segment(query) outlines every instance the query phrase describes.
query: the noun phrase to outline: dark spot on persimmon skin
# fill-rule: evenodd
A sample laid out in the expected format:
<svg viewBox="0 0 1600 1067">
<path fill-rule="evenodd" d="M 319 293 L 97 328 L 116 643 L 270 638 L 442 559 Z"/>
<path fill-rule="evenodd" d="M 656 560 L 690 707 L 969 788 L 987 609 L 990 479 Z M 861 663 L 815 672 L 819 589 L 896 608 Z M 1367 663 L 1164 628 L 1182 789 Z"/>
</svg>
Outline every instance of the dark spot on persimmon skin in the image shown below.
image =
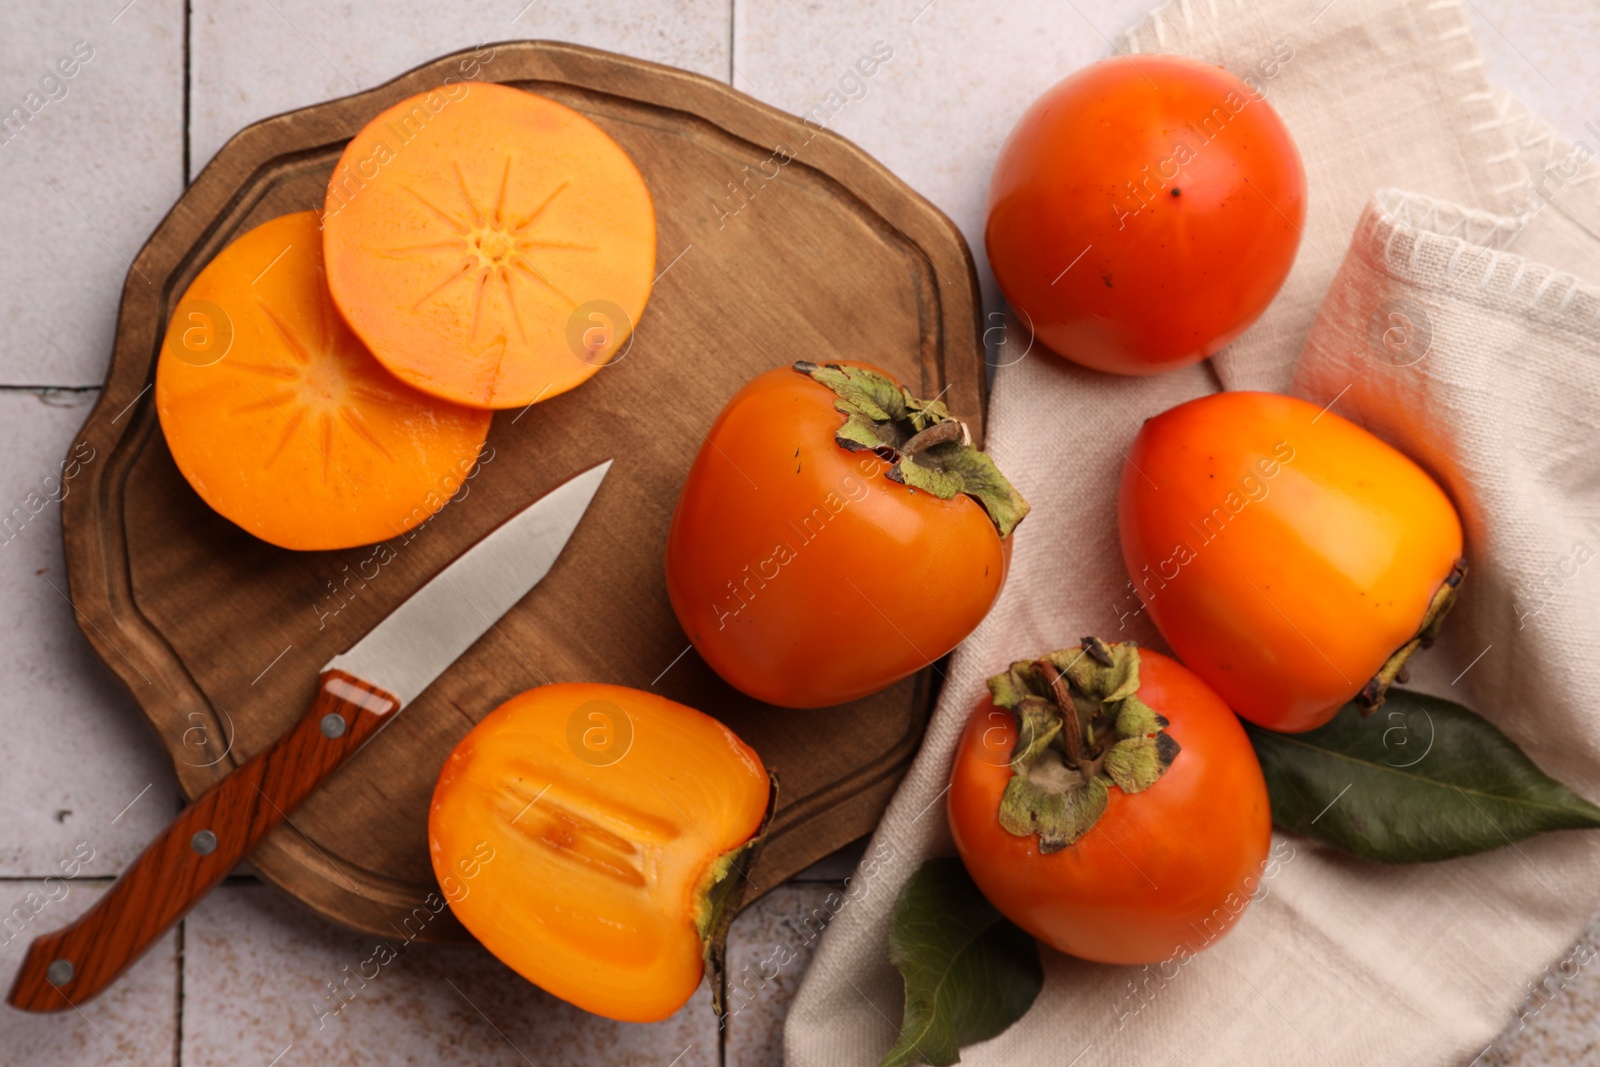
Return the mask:
<svg viewBox="0 0 1600 1067">
<path fill-rule="evenodd" d="M 1102 280 L 1106 287 L 1113 287 L 1113 274 L 1109 272 L 1101 274 Z"/>
<path fill-rule="evenodd" d="M 1170 195 L 1175 198 L 1180 197 L 1181 195 L 1181 189 L 1178 187 L 1173 187 L 1170 192 Z"/>
</svg>

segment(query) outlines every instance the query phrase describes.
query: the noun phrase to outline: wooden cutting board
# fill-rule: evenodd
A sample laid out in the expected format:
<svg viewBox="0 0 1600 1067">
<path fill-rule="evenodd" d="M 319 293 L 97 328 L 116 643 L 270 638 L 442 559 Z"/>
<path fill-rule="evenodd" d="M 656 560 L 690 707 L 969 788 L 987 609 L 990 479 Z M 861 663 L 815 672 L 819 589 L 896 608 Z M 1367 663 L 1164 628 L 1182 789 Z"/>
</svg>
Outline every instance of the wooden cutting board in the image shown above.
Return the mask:
<svg viewBox="0 0 1600 1067">
<path fill-rule="evenodd" d="M 759 752 L 784 783 L 771 839 L 751 879 L 762 891 L 873 828 L 922 737 L 938 677 L 932 668 L 873 697 L 836 708 L 797 712 L 760 704 L 726 687 L 689 648 L 666 597 L 662 559 L 671 512 L 691 461 L 722 404 L 752 375 L 797 359 L 867 358 L 967 419 L 981 436 L 986 391 L 974 264 L 957 228 L 942 214 L 854 145 L 701 76 L 591 49 L 548 42 L 511 42 L 442 58 L 371 91 L 268 119 L 235 135 L 184 194 L 134 261 L 125 286 L 108 381 L 81 434 L 94 456 L 80 467 L 63 511 L 70 585 L 83 634 L 126 685 L 170 752 L 183 790 L 192 798 L 286 730 L 306 708 L 320 666 L 366 632 L 455 554 L 554 484 L 608 456 L 617 462 L 586 518 L 548 578 L 273 834 L 251 858 L 257 872 L 327 918 L 382 935 L 437 889 L 426 852 L 426 811 L 439 767 L 466 730 L 509 696 L 546 681 L 603 681 L 652 690 L 720 717 Z M 494 419 L 487 458 L 463 492 L 406 544 L 299 554 L 258 541 L 209 510 L 178 473 L 161 434 L 150 391 L 159 344 L 177 301 L 201 268 L 232 239 L 269 217 L 321 206 L 326 181 L 346 141 L 374 115 L 404 97 L 460 79 L 476 67 L 478 79 L 507 82 L 554 98 L 591 117 L 632 155 L 654 195 L 659 227 L 656 288 L 626 355 L 572 393 Z M 424 929 L 427 939 L 465 938 L 446 912 Z"/>
</svg>

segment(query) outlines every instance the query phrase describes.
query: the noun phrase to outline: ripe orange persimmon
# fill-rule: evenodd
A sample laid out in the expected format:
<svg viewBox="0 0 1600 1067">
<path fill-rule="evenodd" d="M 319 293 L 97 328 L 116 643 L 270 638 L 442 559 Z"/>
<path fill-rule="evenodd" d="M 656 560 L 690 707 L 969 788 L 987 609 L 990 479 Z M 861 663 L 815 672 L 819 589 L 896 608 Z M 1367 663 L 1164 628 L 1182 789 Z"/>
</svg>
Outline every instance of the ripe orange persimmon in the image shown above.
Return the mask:
<svg viewBox="0 0 1600 1067">
<path fill-rule="evenodd" d="M 1003 146 L 991 181 L 985 242 L 997 282 L 1007 299 L 1050 350 L 1087 367 L 1120 374 L 1151 374 L 1182 366 L 1214 354 L 1244 331 L 1267 307 L 1294 265 L 1306 209 L 1305 178 L 1299 154 L 1284 124 L 1255 83 L 1196 60 L 1167 54 L 1112 57 L 1079 70 L 1047 91 L 1024 114 Z"/>
<path fill-rule="evenodd" d="M 761 828 L 770 800 L 769 778 L 758 756 L 724 725 L 693 709 L 646 692 L 605 684 L 551 684 L 525 692 L 498 707 L 467 734 L 444 764 L 434 793 L 428 827 L 432 863 L 455 915 L 486 948 L 523 977 L 582 1009 L 621 1021 L 650 1022 L 671 1016 L 701 983 L 705 953 L 717 946 L 730 914 L 718 904 L 730 890 L 740 890 L 750 842 Z"/>
<path fill-rule="evenodd" d="M 1147 421 L 1134 440 L 1121 478 L 1119 516 L 1122 551 L 1130 576 L 1153 621 L 1179 657 L 1246 719 L 1271 729 L 1298 733 L 1322 725 L 1353 698 L 1371 711 L 1414 651 L 1432 640 L 1464 573 L 1462 523 L 1445 492 L 1407 456 L 1339 415 L 1297 398 L 1257 392 L 1224 392 L 1189 401 Z"/>
<path fill-rule="evenodd" d="M 489 428 L 490 413 L 447 403 L 412 389 L 388 374 L 344 324 L 327 293 L 316 213 L 303 211 L 264 222 L 229 244 L 199 274 L 179 302 L 165 336 L 156 371 L 155 396 L 161 425 L 177 467 L 209 506 L 250 533 L 281 547 L 305 550 L 346 548 L 391 538 L 426 519 L 461 486 L 476 460 Z"/>
<path fill-rule="evenodd" d="M 881 371 L 862 364 L 797 364 L 758 375 L 731 399 L 709 431 L 681 492 L 667 540 L 666 587 L 678 619 L 701 656 L 725 681 L 757 699 L 792 708 L 839 704 L 882 689 L 948 653 L 983 619 L 998 595 L 1008 569 L 1012 530 L 1028 506 L 984 454 L 972 447 L 965 426 L 938 404 L 917 400 Z"/>
<path fill-rule="evenodd" d="M 623 346 L 644 308 L 653 284 L 656 234 L 653 204 L 643 179 L 627 153 L 595 123 L 560 103 L 508 86 L 468 81 L 406 99 L 378 115 L 349 142 L 330 180 L 323 221 L 330 289 L 349 324 L 390 371 L 417 388 L 455 402 L 490 408 L 520 407 L 564 393 L 594 375 Z"/>
<path fill-rule="evenodd" d="M 991 693 L 974 711 L 957 749 L 947 803 L 952 832 L 962 860 L 986 898 L 1023 929 L 1062 952 L 1106 964 L 1150 963 L 1197 952 L 1225 933 L 1243 912 L 1262 877 L 1271 836 L 1270 806 L 1262 772 L 1244 729 L 1220 698 L 1179 662 L 1129 643 L 1109 645 L 1088 637 L 1081 647 L 1052 652 L 1035 661 L 1022 661 L 989 681 Z"/>
</svg>

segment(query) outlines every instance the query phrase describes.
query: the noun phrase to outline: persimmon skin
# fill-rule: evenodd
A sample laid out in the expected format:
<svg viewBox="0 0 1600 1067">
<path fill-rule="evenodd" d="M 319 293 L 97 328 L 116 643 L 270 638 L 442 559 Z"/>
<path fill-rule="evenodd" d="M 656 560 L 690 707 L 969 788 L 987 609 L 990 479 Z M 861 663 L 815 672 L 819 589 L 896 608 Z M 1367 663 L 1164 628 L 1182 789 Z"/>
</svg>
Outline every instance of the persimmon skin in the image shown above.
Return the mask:
<svg viewBox="0 0 1600 1067">
<path fill-rule="evenodd" d="M 1323 725 L 1375 675 L 1389 657 L 1417 633 L 1433 597 L 1463 554 L 1463 527 L 1451 501 L 1427 473 L 1399 451 L 1343 417 L 1298 398 L 1255 392 L 1225 392 L 1191 400 L 1145 422 L 1129 451 L 1120 486 L 1118 515 L 1123 556 L 1132 581 L 1158 629 L 1179 657 L 1244 718 L 1275 731 L 1302 732 Z"/>
<path fill-rule="evenodd" d="M 890 465 L 871 452 L 848 452 L 833 440 L 843 420 L 830 389 L 785 366 L 759 375 L 735 394 L 714 423 L 693 464 L 674 512 L 666 546 L 666 586 L 677 617 L 700 656 L 729 684 L 758 700 L 795 709 L 836 705 L 879 691 L 947 654 L 979 624 L 997 598 L 1008 570 L 1011 548 L 980 505 L 962 494 L 945 501 L 885 478 Z"/>
<path fill-rule="evenodd" d="M 699 985 L 703 974 L 702 943 L 695 923 L 714 860 L 748 842 L 761 826 L 770 799 L 769 778 L 758 756 L 725 726 L 703 713 L 650 693 L 600 683 L 562 683 L 531 689 L 503 703 L 473 728 L 448 757 L 435 788 L 428 821 L 430 856 L 444 896 L 461 922 L 491 953 L 531 982 L 586 1011 L 626 1022 L 656 1022 L 681 1009 Z"/>
<path fill-rule="evenodd" d="M 235 239 L 204 267 L 184 294 L 164 337 L 156 371 L 155 402 L 165 438 L 179 471 L 212 509 L 260 539 L 293 550 L 330 550 L 376 543 L 402 534 L 432 516 L 459 490 L 472 470 L 489 429 L 491 413 L 446 402 L 412 389 L 384 369 L 341 319 L 328 294 L 316 213 L 307 211 L 270 219 Z M 197 330 L 200 336 L 232 337 L 221 356 L 185 347 Z"/>
<path fill-rule="evenodd" d="M 1146 964 L 1202 950 L 1233 926 L 1257 888 L 1271 842 L 1270 806 L 1262 773 L 1244 729 L 1223 701 L 1192 673 L 1171 658 L 1141 648 L 1139 698 L 1170 721 L 1166 731 L 1182 748 L 1173 763 L 1151 787 L 1131 797 L 1112 785 L 1105 813 L 1086 835 L 1057 853 L 1040 854 L 1037 837 L 1012 835 L 998 822 L 999 805 L 1012 772 L 1009 764 L 1017 736 L 1016 715 L 983 699 L 967 723 L 955 756 L 946 807 L 958 853 L 984 896 L 1019 927 L 1061 952 L 1104 964 Z"/>
<path fill-rule="evenodd" d="M 1058 354 L 1091 369 L 1127 375 L 1157 374 L 1216 354 L 1260 316 L 1287 277 L 1297 254 L 1306 208 L 1305 176 L 1297 149 L 1281 119 L 1266 100 L 1226 70 L 1178 56 L 1143 55 L 1108 59 L 1079 70 L 1043 94 L 1024 114 L 1002 148 L 990 186 L 985 241 L 997 282 L 1009 302 L 1029 324 L 1040 342 Z"/>
</svg>

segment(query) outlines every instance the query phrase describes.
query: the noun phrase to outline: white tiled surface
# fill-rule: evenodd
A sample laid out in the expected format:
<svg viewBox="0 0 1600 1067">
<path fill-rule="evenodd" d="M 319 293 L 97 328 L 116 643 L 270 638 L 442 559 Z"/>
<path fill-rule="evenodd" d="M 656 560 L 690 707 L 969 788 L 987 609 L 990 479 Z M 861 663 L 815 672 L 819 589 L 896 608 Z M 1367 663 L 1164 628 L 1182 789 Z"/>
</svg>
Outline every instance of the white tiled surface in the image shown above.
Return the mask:
<svg viewBox="0 0 1600 1067">
<path fill-rule="evenodd" d="M 69 5 L 12 5 L 0 34 L 0 113 L 27 103 L 27 93 L 81 39 L 96 53 L 0 156 L 0 506 L 26 508 L 71 446 L 94 394 L 18 389 L 22 386 L 94 386 L 102 377 L 127 262 L 191 176 L 237 128 L 264 116 L 380 83 L 438 54 L 486 41 L 542 36 L 610 48 L 727 80 L 777 107 L 810 112 L 836 90 L 848 98 L 828 124 L 872 152 L 951 215 L 973 243 L 989 300 L 994 300 L 979 238 L 987 174 L 997 147 L 1028 100 L 1073 68 L 1105 55 L 1149 0 L 996 3 L 982 0 L 872 0 L 853 4 L 800 0 L 498 0 L 494 4 L 275 0 L 87 0 Z M 735 975 L 768 970 L 778 945 L 796 953 L 730 1022 L 722 1047 L 702 1000 L 659 1027 L 631 1027 L 590 1019 L 530 988 L 476 949 L 409 948 L 336 1017 L 317 1027 L 326 982 L 371 954 L 365 939 L 322 923 L 247 878 L 227 883 L 107 995 L 66 1016 L 32 1018 L 0 1007 L 0 1064 L 261 1064 L 608 1063 L 779 1064 L 782 1016 L 813 947 L 797 927 L 849 870 L 845 862 L 775 891 L 735 923 L 729 947 Z M 45 503 L 0 553 L 0 905 L 12 910 L 61 891 L 41 881 L 82 845 L 95 850 L 86 877 L 117 871 L 175 808 L 175 787 L 161 751 L 76 632 L 61 578 L 58 508 Z M 1519 94 L 1569 137 L 1600 145 L 1600 102 L 1600 10 L 1585 0 L 1467 0 L 1493 80 Z M 1600 966 L 1560 967 L 1481 1064 L 1578 1063 L 1600 1052 Z M 10 974 L 27 939 L 84 908 L 106 882 L 77 879 L 0 947 L 0 972 Z M 880 40 L 894 52 L 860 88 L 841 81 Z"/>
<path fill-rule="evenodd" d="M 727 959 L 729 996 L 725 1046 L 727 1063 L 739 1067 L 782 1067 L 782 1028 L 791 1001 L 825 931 L 831 909 L 839 908 L 841 881 L 796 881 L 775 890 L 738 917 L 730 934 L 730 947 Z"/>
<path fill-rule="evenodd" d="M 462 1063 L 493 1067 L 532 1063 L 550 1067 L 615 1064 L 619 1067 L 662 1067 L 676 1055 L 678 1067 L 713 1067 L 718 1063 L 717 1026 L 704 990 L 672 1019 L 646 1026 L 593 1018 L 531 986 L 477 946 L 437 947 L 352 933 L 312 917 L 272 888 L 255 884 L 229 884 L 212 894 L 185 920 L 182 1061 L 191 1064 L 267 1064 L 282 1054 L 282 1065 L 339 1063 L 355 1067 Z M 376 952 L 381 940 L 394 955 Z"/>
<path fill-rule="evenodd" d="M 87 646 L 74 622 L 63 570 L 58 498 L 74 491 L 75 482 L 62 480 L 62 466 L 94 399 L 93 393 L 0 391 L 0 522 L 0 532 L 0 710 L 0 813 L 0 877 L 41 877 L 54 873 L 82 842 L 93 852 L 87 873 L 114 876 L 177 811 L 172 774 L 164 752 L 119 685 Z"/>
<path fill-rule="evenodd" d="M 5 1007 L 0 1022 L 0 1062 L 9 1067 L 120 1067 L 126 1064 L 167 1064 L 174 1061 L 178 1019 L 174 1007 L 178 982 L 177 932 L 170 932 L 102 996 L 69 1012 L 47 1015 L 24 1014 Z M 0 880 L 0 904 L 9 920 L 0 937 L 0 965 L 7 987 L 32 938 L 78 916 L 104 891 L 110 880 L 89 880 L 82 876 L 72 880 Z"/>
<path fill-rule="evenodd" d="M 118 15 L 126 0 L 80 0 L 72 4 L 8 4 L 0 33 L 0 113 L 36 106 L 22 133 L 0 147 L 0 230 L 6 244 L 0 259 L 0 316 L 5 338 L 0 353 L 0 383 L 90 386 L 101 382 L 114 326 L 118 297 L 132 257 L 183 188 L 184 0 L 144 0 Z M 81 41 L 94 52 L 71 79 L 62 79 L 57 64 Z"/>
<path fill-rule="evenodd" d="M 556 39 L 629 54 L 727 80 L 730 44 L 727 0 L 616 0 L 593 4 L 554 0 L 507 0 L 503 3 L 442 3 L 437 0 L 408 0 L 377 4 L 332 3 L 309 0 L 192 0 L 192 169 L 196 174 L 232 134 L 249 123 L 285 111 L 373 87 L 440 55 L 479 44 L 515 39 Z"/>
</svg>

